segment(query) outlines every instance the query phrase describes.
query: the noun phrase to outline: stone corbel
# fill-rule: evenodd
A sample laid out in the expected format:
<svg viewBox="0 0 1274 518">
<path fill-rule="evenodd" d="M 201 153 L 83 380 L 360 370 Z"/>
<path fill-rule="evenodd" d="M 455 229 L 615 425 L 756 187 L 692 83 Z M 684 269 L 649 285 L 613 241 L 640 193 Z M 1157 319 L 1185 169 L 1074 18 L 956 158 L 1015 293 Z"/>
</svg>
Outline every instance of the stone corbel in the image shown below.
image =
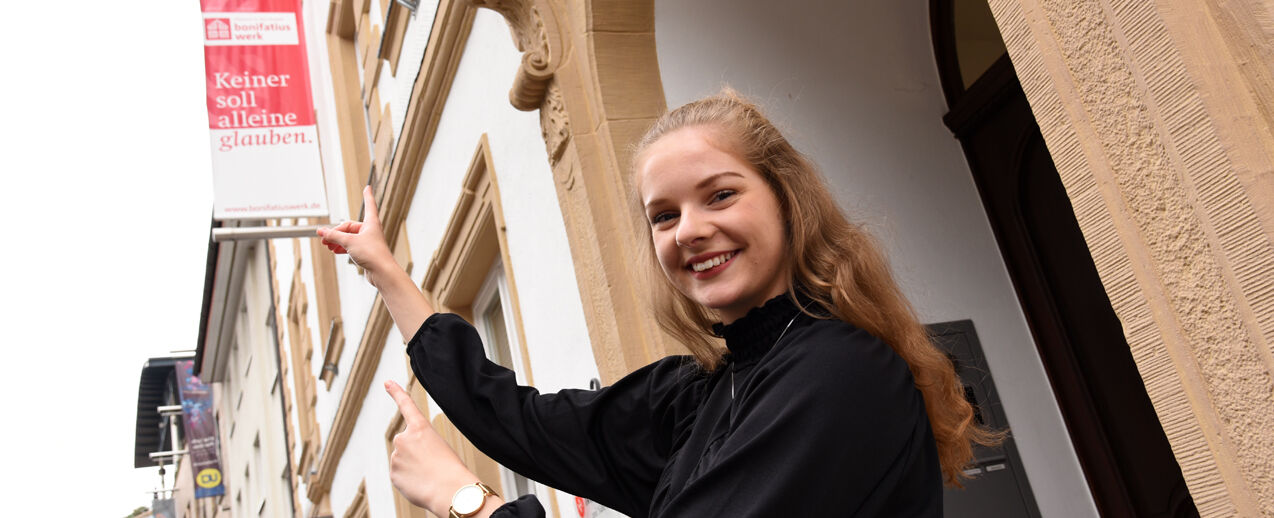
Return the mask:
<svg viewBox="0 0 1274 518">
<path fill-rule="evenodd" d="M 553 76 L 553 70 L 549 69 L 549 62 L 546 56 L 539 52 L 529 52 L 524 54 L 509 94 L 511 104 L 520 111 L 532 111 L 540 108 L 544 101 L 548 89 L 549 83 Z"/>
<path fill-rule="evenodd" d="M 556 24 L 551 12 L 548 17 L 544 16 L 534 0 L 468 0 L 475 7 L 491 9 L 501 14 L 509 24 L 516 48 L 524 54 L 509 94 L 511 104 L 521 111 L 532 111 L 540 108 L 545 99 L 549 84 L 560 61 L 562 39 L 556 32 Z"/>
<path fill-rule="evenodd" d="M 551 5 L 533 0 L 467 0 L 475 7 L 491 9 L 501 14 L 509 25 L 516 48 L 523 53 L 521 61 L 509 94 L 510 103 L 517 109 L 523 111 L 540 110 L 541 127 L 550 163 L 556 165 L 563 153 L 570 138 L 570 127 L 560 88 L 553 83 L 554 75 L 562 60 L 565 50 L 563 46 L 566 41 L 559 32 L 559 27 Z"/>
</svg>

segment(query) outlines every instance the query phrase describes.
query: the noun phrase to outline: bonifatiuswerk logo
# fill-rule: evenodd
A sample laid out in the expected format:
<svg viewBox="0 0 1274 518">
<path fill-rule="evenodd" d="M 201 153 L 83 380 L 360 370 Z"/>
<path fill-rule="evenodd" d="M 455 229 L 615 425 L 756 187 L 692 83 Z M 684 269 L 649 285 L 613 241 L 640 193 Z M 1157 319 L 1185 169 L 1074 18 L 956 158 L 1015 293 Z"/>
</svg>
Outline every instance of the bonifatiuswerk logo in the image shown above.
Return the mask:
<svg viewBox="0 0 1274 518">
<path fill-rule="evenodd" d="M 206 20 L 206 40 L 231 40 L 231 26 L 229 18 L 211 18 Z"/>
</svg>

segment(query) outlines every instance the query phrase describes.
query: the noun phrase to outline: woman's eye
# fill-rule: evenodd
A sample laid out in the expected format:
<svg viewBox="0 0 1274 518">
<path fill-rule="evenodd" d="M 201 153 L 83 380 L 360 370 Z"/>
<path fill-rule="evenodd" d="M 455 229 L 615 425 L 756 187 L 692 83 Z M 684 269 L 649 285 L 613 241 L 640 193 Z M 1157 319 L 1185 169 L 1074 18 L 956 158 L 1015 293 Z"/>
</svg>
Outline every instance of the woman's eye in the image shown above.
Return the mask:
<svg viewBox="0 0 1274 518">
<path fill-rule="evenodd" d="M 713 194 L 712 201 L 717 202 L 725 200 L 735 195 L 737 193 L 732 190 L 721 190 Z"/>
<path fill-rule="evenodd" d="M 665 222 L 672 220 L 675 216 L 675 214 L 670 212 L 664 212 L 655 215 L 650 220 L 652 225 L 658 225 Z"/>
</svg>

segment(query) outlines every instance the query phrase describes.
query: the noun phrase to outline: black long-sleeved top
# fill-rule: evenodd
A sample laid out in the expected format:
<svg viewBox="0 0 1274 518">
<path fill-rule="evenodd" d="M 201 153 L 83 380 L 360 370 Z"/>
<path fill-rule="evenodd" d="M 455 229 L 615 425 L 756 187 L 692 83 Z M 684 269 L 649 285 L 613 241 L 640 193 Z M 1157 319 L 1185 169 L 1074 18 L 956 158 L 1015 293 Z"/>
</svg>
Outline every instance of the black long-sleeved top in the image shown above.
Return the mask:
<svg viewBox="0 0 1274 518">
<path fill-rule="evenodd" d="M 454 314 L 431 315 L 407 346 L 414 373 L 458 429 L 488 456 L 524 476 L 592 500 L 633 517 L 940 516 L 942 507 L 939 463 L 923 400 L 904 361 L 879 339 L 843 321 L 804 316 L 786 295 L 773 299 L 732 324 L 718 328 L 730 351 L 723 366 L 707 374 L 688 356 L 669 357 L 655 362 L 598 391 L 566 390 L 550 395 L 516 384 L 514 373 L 487 360 L 475 329 Z M 493 517 L 543 517 L 544 510 L 534 496 L 525 496 L 499 507 Z"/>
</svg>

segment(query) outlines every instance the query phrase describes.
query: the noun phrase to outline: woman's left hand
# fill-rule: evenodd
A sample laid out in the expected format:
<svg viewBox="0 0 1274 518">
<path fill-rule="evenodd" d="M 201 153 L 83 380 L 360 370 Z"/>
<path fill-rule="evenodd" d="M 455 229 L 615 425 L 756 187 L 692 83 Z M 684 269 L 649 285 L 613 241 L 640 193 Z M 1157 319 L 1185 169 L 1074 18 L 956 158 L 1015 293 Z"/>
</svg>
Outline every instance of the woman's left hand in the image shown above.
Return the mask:
<svg viewBox="0 0 1274 518">
<path fill-rule="evenodd" d="M 334 227 L 317 229 L 317 234 L 322 240 L 322 244 L 328 247 L 334 254 L 348 254 L 353 261 L 367 272 L 369 281 L 379 288 L 378 280 L 393 271 L 401 269 L 396 262 L 384 236 L 372 189 L 369 185 L 363 189 L 364 206 L 363 206 L 364 218 L 363 222 L 345 221 Z"/>
<path fill-rule="evenodd" d="M 477 476 L 470 472 L 455 452 L 433 428 L 428 419 L 417 407 L 409 395 L 393 380 L 385 382 L 385 389 L 395 401 L 404 419 L 405 429 L 393 438 L 394 450 L 390 457 L 390 478 L 393 485 L 412 504 L 426 509 L 438 516 L 448 516 L 452 495 L 462 486 L 478 482 Z M 486 516 L 502 504 L 498 497 L 493 497 L 495 502 L 487 501 L 478 516 Z"/>
</svg>

